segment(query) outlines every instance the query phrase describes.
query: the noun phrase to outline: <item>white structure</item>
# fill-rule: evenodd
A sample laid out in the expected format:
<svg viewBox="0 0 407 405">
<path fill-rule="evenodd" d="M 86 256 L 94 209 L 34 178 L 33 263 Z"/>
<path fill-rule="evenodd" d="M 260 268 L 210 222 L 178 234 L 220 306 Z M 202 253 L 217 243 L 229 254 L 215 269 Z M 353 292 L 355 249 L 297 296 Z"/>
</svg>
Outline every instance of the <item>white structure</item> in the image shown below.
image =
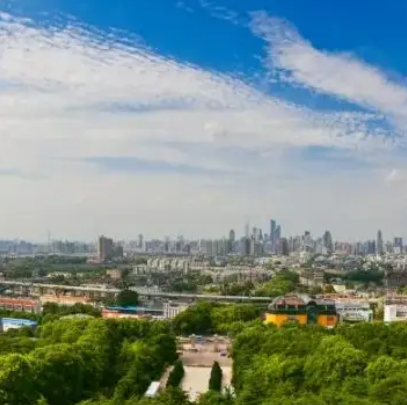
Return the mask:
<svg viewBox="0 0 407 405">
<path fill-rule="evenodd" d="M 159 381 L 155 381 L 151 383 L 147 390 L 145 394 L 145 397 L 152 398 L 154 398 L 158 393 L 160 389 L 160 383 Z"/>
<path fill-rule="evenodd" d="M 384 322 L 405 321 L 407 321 L 407 305 L 395 304 L 389 304 L 384 306 Z"/>
<path fill-rule="evenodd" d="M 172 319 L 182 312 L 188 308 L 188 305 L 175 303 L 169 301 L 164 303 L 163 310 L 163 315 L 164 319 Z"/>
<path fill-rule="evenodd" d="M 339 316 L 341 321 L 356 322 L 369 322 L 373 321 L 373 311 L 368 303 L 355 303 L 350 302 L 346 303 L 337 303 L 335 304 L 337 312 Z"/>
</svg>

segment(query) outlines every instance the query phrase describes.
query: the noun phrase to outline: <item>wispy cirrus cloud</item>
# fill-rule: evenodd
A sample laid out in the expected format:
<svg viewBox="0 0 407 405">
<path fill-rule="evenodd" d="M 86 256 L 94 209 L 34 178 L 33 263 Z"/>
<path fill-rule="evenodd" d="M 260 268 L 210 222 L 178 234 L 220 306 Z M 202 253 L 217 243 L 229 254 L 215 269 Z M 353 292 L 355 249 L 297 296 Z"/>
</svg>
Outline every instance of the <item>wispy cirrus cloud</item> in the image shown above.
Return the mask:
<svg viewBox="0 0 407 405">
<path fill-rule="evenodd" d="M 317 49 L 308 41 L 301 37 L 300 33 L 289 23 L 280 19 L 268 16 L 265 12 L 254 12 L 251 27 L 255 33 L 268 42 L 266 64 L 277 76 L 278 80 L 294 85 L 303 86 L 317 92 L 325 93 L 340 98 L 378 114 L 387 117 L 394 125 L 393 131 L 406 134 L 407 114 L 407 80 L 401 79 L 397 82 L 390 78 L 387 74 L 376 67 L 369 65 L 352 53 L 341 53 Z"/>
</svg>

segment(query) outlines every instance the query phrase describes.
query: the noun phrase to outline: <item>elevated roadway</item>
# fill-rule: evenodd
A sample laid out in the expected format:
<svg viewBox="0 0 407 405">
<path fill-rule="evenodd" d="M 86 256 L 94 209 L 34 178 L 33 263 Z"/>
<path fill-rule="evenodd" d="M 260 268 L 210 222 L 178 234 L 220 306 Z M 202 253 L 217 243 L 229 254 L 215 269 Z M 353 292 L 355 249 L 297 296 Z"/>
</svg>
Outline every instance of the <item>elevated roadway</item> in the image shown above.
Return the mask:
<svg viewBox="0 0 407 405">
<path fill-rule="evenodd" d="M 212 301 L 235 302 L 257 302 L 266 303 L 271 302 L 272 298 L 267 297 L 243 296 L 231 296 L 199 294 L 171 293 L 142 288 L 130 287 L 131 290 L 136 291 L 141 297 L 162 298 L 174 299 L 196 300 L 203 299 Z M 5 280 L 0 282 L 0 286 L 20 287 L 30 289 L 42 289 L 60 291 L 71 291 L 87 293 L 92 293 L 115 294 L 119 293 L 120 289 L 106 287 L 106 288 L 82 285 L 83 286 L 75 286 L 54 284 L 38 283 L 33 283 L 21 281 L 15 281 Z"/>
</svg>

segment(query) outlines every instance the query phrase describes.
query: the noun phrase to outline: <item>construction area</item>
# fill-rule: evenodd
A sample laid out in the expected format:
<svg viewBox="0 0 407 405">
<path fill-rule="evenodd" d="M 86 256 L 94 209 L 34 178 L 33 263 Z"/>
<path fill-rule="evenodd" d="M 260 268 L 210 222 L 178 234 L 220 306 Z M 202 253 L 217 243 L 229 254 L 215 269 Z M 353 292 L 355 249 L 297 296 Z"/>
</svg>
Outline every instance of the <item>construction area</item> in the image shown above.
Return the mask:
<svg viewBox="0 0 407 405">
<path fill-rule="evenodd" d="M 217 336 L 205 337 L 192 335 L 188 338 L 180 338 L 178 344 L 179 353 L 184 365 L 185 374 L 182 383 L 182 389 L 188 394 L 191 401 L 195 401 L 201 394 L 207 392 L 212 366 L 216 360 L 221 367 L 223 374 L 223 379 L 222 383 L 223 387 L 228 387 L 231 385 L 232 373 L 232 360 L 229 356 L 229 352 L 231 344 L 230 340 L 225 337 Z"/>
</svg>

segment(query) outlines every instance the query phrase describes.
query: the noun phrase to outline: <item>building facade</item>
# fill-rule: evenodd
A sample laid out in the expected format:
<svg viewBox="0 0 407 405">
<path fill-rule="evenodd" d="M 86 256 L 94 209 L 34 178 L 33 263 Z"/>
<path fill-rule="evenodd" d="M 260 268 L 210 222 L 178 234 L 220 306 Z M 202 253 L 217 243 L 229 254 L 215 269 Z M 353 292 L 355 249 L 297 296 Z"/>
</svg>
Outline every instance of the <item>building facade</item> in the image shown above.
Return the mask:
<svg viewBox="0 0 407 405">
<path fill-rule="evenodd" d="M 20 312 L 37 313 L 41 313 L 41 303 L 39 300 L 22 298 L 0 297 L 0 309 L 11 311 Z"/>
<path fill-rule="evenodd" d="M 373 311 L 368 303 L 354 303 L 351 302 L 347 303 L 336 303 L 336 308 L 340 321 L 345 322 L 369 322 L 373 321 Z"/>
</svg>

